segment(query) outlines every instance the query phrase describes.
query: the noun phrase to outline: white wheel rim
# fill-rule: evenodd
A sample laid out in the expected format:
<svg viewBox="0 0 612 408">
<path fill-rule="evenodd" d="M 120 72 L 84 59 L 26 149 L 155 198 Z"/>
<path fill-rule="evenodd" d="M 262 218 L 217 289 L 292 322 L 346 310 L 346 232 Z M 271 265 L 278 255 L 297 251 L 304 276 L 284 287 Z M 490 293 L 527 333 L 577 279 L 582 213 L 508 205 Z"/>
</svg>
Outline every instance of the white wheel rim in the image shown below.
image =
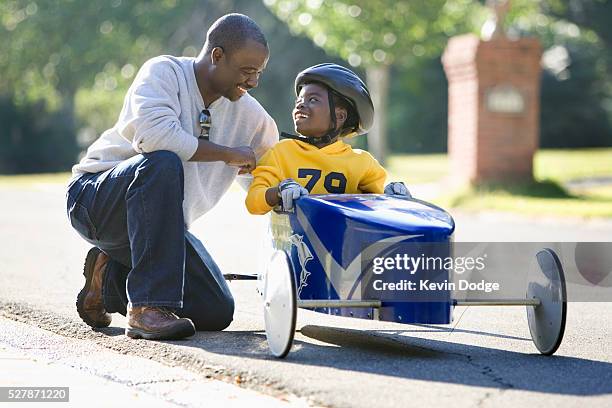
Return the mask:
<svg viewBox="0 0 612 408">
<path fill-rule="evenodd" d="M 265 275 L 264 290 L 264 316 L 267 341 L 271 352 L 275 356 L 281 358 L 285 357 L 288 353 L 291 347 L 294 335 L 297 310 L 296 293 L 293 273 L 287 256 L 283 251 L 277 250 L 273 254 Z"/>
<path fill-rule="evenodd" d="M 527 318 L 532 339 L 536 347 L 542 354 L 551 355 L 557 350 L 563 338 L 566 318 L 567 299 L 565 283 L 562 267 L 556 254 L 551 249 L 544 249 L 537 254 L 535 266 L 530 275 L 530 281 L 527 292 L 527 299 L 534 298 L 540 299 L 540 306 L 527 306 Z"/>
</svg>

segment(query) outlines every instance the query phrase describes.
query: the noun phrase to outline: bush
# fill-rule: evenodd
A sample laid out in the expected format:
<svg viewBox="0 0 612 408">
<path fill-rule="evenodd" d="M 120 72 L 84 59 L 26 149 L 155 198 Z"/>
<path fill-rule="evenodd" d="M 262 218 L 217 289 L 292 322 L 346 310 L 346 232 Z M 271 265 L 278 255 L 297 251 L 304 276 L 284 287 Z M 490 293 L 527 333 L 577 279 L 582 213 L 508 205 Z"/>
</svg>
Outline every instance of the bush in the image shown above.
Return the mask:
<svg viewBox="0 0 612 408">
<path fill-rule="evenodd" d="M 566 71 L 557 76 L 547 70 L 543 70 L 541 89 L 541 128 L 540 147 L 545 148 L 568 148 L 601 147 L 612 146 L 612 128 L 606 107 L 606 100 L 610 98 L 608 91 L 609 84 L 604 70 L 600 68 L 601 50 L 594 46 L 575 44 L 568 44 L 568 50 L 571 62 Z"/>
<path fill-rule="evenodd" d="M 74 164 L 79 152 L 72 123 L 72 115 L 59 112 L 52 112 L 48 110 L 44 102 L 39 101 L 22 106 L 17 106 L 11 97 L 6 95 L 0 97 L 0 159 L 0 174 L 32 173 L 66 171 Z"/>
</svg>

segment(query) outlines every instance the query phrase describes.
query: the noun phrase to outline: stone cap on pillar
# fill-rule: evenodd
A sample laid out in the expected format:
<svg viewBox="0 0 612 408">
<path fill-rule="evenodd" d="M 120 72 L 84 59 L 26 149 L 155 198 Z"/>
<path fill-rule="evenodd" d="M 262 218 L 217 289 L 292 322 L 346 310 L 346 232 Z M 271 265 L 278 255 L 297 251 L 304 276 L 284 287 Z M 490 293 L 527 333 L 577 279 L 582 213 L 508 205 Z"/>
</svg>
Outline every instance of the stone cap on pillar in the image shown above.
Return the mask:
<svg viewBox="0 0 612 408">
<path fill-rule="evenodd" d="M 532 37 L 522 37 L 518 39 L 509 39 L 505 37 L 499 37 L 486 41 L 473 34 L 465 34 L 450 39 L 442 56 L 442 62 L 449 81 L 475 78 L 479 68 L 483 68 L 490 63 L 511 62 L 515 58 L 519 58 L 523 66 L 533 72 L 539 72 L 542 49 L 539 39 Z"/>
</svg>

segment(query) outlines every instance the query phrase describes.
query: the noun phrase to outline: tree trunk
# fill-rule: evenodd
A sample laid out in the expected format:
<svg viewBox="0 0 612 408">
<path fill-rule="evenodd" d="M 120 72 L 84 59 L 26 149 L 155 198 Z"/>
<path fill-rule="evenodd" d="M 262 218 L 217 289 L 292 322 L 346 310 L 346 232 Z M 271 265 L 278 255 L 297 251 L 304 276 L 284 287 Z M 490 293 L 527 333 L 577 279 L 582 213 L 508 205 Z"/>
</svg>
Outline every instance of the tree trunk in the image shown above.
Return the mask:
<svg viewBox="0 0 612 408">
<path fill-rule="evenodd" d="M 387 65 L 370 66 L 366 69 L 368 86 L 370 91 L 375 111 L 375 116 L 374 125 L 368 134 L 368 151 L 372 154 L 384 165 L 387 154 L 387 104 L 388 96 L 390 67 Z"/>
<path fill-rule="evenodd" d="M 73 132 L 76 140 L 76 117 L 75 104 L 76 90 L 68 89 L 60 93 L 61 97 L 61 108 L 62 115 L 67 124 L 69 129 Z"/>
</svg>

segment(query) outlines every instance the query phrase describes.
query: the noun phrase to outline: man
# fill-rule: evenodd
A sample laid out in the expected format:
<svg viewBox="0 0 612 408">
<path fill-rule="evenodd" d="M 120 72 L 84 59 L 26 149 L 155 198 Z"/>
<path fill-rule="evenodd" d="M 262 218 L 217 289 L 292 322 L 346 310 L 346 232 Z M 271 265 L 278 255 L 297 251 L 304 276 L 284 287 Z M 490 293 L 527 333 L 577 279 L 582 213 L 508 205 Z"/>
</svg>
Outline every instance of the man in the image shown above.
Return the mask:
<svg viewBox="0 0 612 408">
<path fill-rule="evenodd" d="M 219 269 L 200 241 L 187 231 L 188 226 L 216 204 L 238 174 L 252 171 L 258 158 L 279 139 L 275 122 L 247 91 L 257 86 L 259 77 L 269 58 L 267 43 L 259 27 L 248 16 L 230 13 L 216 21 L 209 29 L 203 49 L 197 58 L 162 56 L 151 59 L 144 64 L 128 91 L 117 123 L 90 146 L 82 161 L 73 167 L 74 176 L 68 188 L 67 209 L 70 222 L 82 237 L 94 246 L 87 255 L 84 268 L 85 284 L 77 298 L 77 312 L 87 324 L 96 328 L 109 326 L 113 311 L 128 315 L 126 335 L 132 338 L 159 339 L 180 339 L 194 334 L 196 330 L 222 330 L 230 324 L 234 309 L 233 298 Z"/>
</svg>

